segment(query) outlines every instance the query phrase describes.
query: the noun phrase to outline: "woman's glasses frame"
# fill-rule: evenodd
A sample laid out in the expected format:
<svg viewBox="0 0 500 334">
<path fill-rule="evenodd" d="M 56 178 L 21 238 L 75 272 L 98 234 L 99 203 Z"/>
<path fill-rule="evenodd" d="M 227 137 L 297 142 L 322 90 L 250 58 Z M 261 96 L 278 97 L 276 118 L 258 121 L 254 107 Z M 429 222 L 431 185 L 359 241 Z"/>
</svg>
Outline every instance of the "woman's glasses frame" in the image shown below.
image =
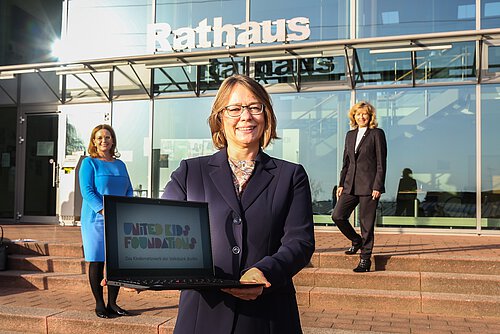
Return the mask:
<svg viewBox="0 0 500 334">
<path fill-rule="evenodd" d="M 258 103 L 252 103 L 254 104 L 246 105 L 229 105 L 225 107 L 224 108 L 225 111 L 227 116 L 232 118 L 236 118 L 241 116 L 243 112 L 244 109 L 247 109 L 250 114 L 253 115 L 257 115 L 262 114 L 265 108 L 264 104 Z"/>
</svg>

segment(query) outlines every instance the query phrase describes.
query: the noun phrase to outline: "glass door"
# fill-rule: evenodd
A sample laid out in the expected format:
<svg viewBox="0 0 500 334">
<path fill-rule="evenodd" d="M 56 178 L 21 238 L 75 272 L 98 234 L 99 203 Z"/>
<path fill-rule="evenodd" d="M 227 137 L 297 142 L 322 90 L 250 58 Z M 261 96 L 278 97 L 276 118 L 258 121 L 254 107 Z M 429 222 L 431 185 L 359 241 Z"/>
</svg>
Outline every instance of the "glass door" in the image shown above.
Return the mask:
<svg viewBox="0 0 500 334">
<path fill-rule="evenodd" d="M 33 222 L 50 223 L 58 223 L 58 218 L 56 214 L 58 179 L 58 172 L 59 172 L 57 155 L 58 147 L 58 114 L 26 114 L 26 135 L 24 139 L 25 146 L 24 173 L 24 196 L 22 214 L 18 215 L 20 222 L 33 223 Z"/>
<path fill-rule="evenodd" d="M 5 219 L 7 221 L 12 221 L 16 215 L 14 215 L 15 209 L 14 209 L 16 166 L 16 118 L 17 112 L 16 107 L 2 107 L 0 110 L 0 189 L 3 189 L 0 192 L 0 222 Z"/>
</svg>

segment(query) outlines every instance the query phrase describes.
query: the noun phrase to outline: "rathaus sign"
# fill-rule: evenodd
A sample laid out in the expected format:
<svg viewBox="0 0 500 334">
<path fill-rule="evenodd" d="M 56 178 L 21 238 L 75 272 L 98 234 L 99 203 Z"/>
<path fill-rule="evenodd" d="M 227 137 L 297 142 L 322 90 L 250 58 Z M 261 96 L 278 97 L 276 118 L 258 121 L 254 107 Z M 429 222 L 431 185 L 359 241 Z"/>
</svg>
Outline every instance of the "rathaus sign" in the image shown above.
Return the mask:
<svg viewBox="0 0 500 334">
<path fill-rule="evenodd" d="M 301 17 L 297 17 L 289 20 L 283 19 L 278 19 L 274 21 L 268 20 L 257 22 L 250 21 L 235 25 L 233 24 L 223 24 L 222 17 L 214 17 L 213 24 L 209 24 L 208 19 L 204 19 L 198 23 L 196 28 L 184 27 L 173 30 L 169 23 L 158 23 L 148 25 L 148 52 L 153 53 L 180 51 L 188 49 L 195 49 L 217 47 L 234 47 L 238 45 L 261 44 L 265 43 L 282 42 L 302 41 L 308 39 L 310 35 L 309 18 Z"/>
</svg>

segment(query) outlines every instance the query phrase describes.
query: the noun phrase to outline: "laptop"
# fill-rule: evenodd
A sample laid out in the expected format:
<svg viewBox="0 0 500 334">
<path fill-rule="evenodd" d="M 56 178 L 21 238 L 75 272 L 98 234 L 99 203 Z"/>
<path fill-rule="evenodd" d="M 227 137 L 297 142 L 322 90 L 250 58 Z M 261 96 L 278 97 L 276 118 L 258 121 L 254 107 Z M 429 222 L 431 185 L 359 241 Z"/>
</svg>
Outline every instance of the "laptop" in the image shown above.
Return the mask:
<svg viewBox="0 0 500 334">
<path fill-rule="evenodd" d="M 212 254 L 208 207 L 208 203 L 199 202 L 104 195 L 104 204 L 106 271 L 107 284 L 111 285 L 141 289 L 161 290 L 247 288 L 262 285 L 258 283 L 241 283 L 237 280 L 223 279 L 216 277 Z"/>
</svg>

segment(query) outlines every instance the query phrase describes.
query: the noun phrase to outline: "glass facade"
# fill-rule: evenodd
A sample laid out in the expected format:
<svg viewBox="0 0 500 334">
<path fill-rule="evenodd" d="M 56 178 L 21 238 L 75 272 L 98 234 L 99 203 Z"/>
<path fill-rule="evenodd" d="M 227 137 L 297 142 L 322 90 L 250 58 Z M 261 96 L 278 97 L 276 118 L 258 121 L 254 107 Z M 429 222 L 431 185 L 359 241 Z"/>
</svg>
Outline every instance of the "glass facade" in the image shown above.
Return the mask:
<svg viewBox="0 0 500 334">
<path fill-rule="evenodd" d="M 482 90 L 481 99 L 481 109 L 482 113 L 481 118 L 482 134 L 481 141 L 482 145 L 481 170 L 481 216 L 482 218 L 481 225 L 483 229 L 500 229 L 500 149 L 497 144 L 499 140 L 499 135 L 496 125 L 500 118 L 499 109 L 500 111 L 500 85 L 485 85 Z"/>
<path fill-rule="evenodd" d="M 445 1 L 435 0 L 424 0 L 418 1 L 402 0 L 357 0 L 358 10 L 356 14 L 356 38 L 404 35 L 466 30 L 474 30 L 476 26 L 475 22 L 476 12 L 476 7 L 475 0 L 449 0 Z"/>
<path fill-rule="evenodd" d="M 215 94 L 223 79 L 235 73 L 248 74 L 265 86 L 271 95 L 276 113 L 279 139 L 266 149 L 270 155 L 302 164 L 309 174 L 316 224 L 331 225 L 332 189 L 338 182 L 346 133 L 349 129 L 348 110 L 357 101 L 368 100 L 376 107 L 380 127 L 385 131 L 388 143 L 388 165 L 385 194 L 381 197 L 377 225 L 389 228 L 461 229 L 467 232 L 500 229 L 500 181 L 497 121 L 500 97 L 500 3 L 493 0 L 401 1 L 386 0 L 278 1 L 247 0 L 211 1 L 116 0 L 110 1 L 66 0 L 61 38 L 66 51 L 59 60 L 72 60 L 81 65 L 67 64 L 68 73 L 41 70 L 14 76 L 14 80 L 0 80 L 0 116 L 10 120 L 12 109 L 22 116 L 24 105 L 58 105 L 63 126 L 61 142 L 66 156 L 81 154 L 86 148 L 91 129 L 98 123 L 110 123 L 116 130 L 122 159 L 127 164 L 136 196 L 158 197 L 181 159 L 214 153 L 207 121 Z M 148 48 L 148 25 L 152 23 L 166 23 L 172 29 L 167 41 L 182 47 L 174 59 L 171 54 L 152 54 Z M 308 18 L 310 34 L 306 41 L 283 42 L 277 39 L 284 28 L 286 36 L 295 33 L 287 23 L 297 17 Z M 13 185 L 7 170 L 13 166 L 2 154 L 3 186 Z M 2 216 L 14 215 L 13 203 L 0 210 Z M 215 44 L 229 41 L 234 28 L 235 46 Z M 12 77 L 0 68 L 0 79 Z M 258 42 L 238 43 L 241 33 L 246 36 L 239 41 L 253 40 Z M 471 33 L 478 29 L 491 29 L 486 33 Z M 113 59 L 108 65 L 98 62 Z M 217 26 L 218 32 L 206 26 Z"/>
</svg>

